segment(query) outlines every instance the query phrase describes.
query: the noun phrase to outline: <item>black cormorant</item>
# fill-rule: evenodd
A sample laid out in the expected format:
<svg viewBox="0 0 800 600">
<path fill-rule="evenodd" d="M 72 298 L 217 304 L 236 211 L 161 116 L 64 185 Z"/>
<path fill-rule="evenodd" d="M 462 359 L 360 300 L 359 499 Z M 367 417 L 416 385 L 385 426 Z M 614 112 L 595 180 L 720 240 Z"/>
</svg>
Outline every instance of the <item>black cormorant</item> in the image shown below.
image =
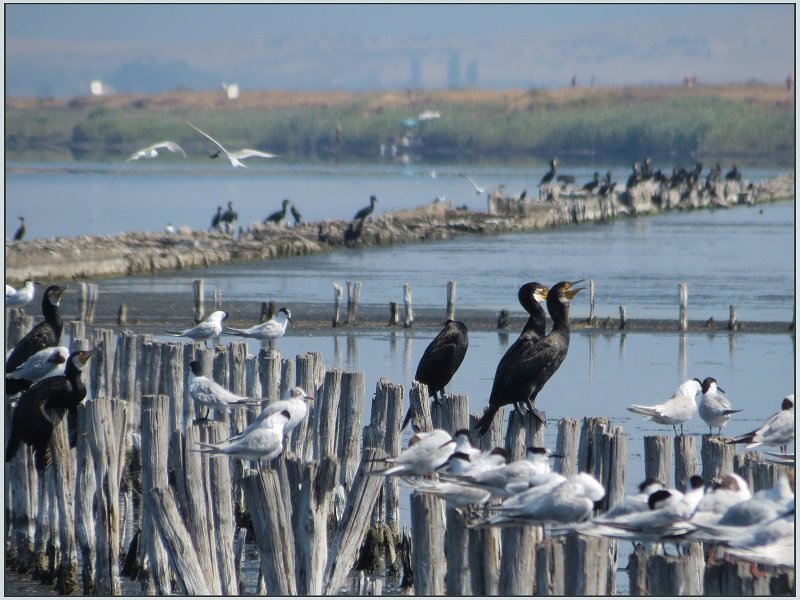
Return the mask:
<svg viewBox="0 0 800 600">
<path fill-rule="evenodd" d="M 13 237 L 13 241 L 22 241 L 25 235 L 26 231 L 26 226 L 24 217 L 19 216 L 20 224 Z"/>
<path fill-rule="evenodd" d="M 356 213 L 353 220 L 358 220 L 363 221 L 370 216 L 374 209 L 375 203 L 377 202 L 377 198 L 373 195 L 370 196 L 370 206 L 363 208 Z"/>
<path fill-rule="evenodd" d="M 596 189 L 600 186 L 601 182 L 601 178 L 600 177 L 599 172 L 594 172 L 592 180 L 582 186 L 582 189 L 590 193 L 594 193 Z"/>
<path fill-rule="evenodd" d="M 68 358 L 64 374 L 40 380 L 22 394 L 12 415 L 10 436 L 6 450 L 6 463 L 13 459 L 21 443 L 30 445 L 34 448 L 36 468 L 41 474 L 50 463 L 49 443 L 54 429 L 68 412 L 77 414 L 77 407 L 85 398 L 86 388 L 81 379 L 81 371 L 95 350 L 72 352 Z"/>
<path fill-rule="evenodd" d="M 353 221 L 348 224 L 348 227 L 344 233 L 343 239 L 345 246 L 349 247 L 353 245 L 357 241 L 361 234 L 363 229 L 364 221 L 362 218 L 362 220 L 358 220 L 355 226 Z"/>
<path fill-rule="evenodd" d="M 235 229 L 236 222 L 238 221 L 238 214 L 233 208 L 233 201 L 228 201 L 227 205 L 228 207 L 226 211 L 221 215 L 221 222 L 227 233 L 232 233 Z"/>
<path fill-rule="evenodd" d="M 263 223 L 266 224 L 272 223 L 279 224 L 282 220 L 286 218 L 288 206 L 289 206 L 290 202 L 287 198 L 282 201 L 282 209 L 274 212 L 264 219 Z"/>
<path fill-rule="evenodd" d="M 540 181 L 539 186 L 551 183 L 556 176 L 556 168 L 558 164 L 558 158 L 553 158 L 550 162 L 550 170 L 544 175 Z"/>
<path fill-rule="evenodd" d="M 301 214 L 294 204 L 292 204 L 290 211 L 294 220 L 294 226 L 296 227 L 302 224 L 302 216 Z"/>
<path fill-rule="evenodd" d="M 522 333 L 519 338 L 506 353 L 498 367 L 488 406 L 476 425 L 476 429 L 481 437 L 490 427 L 495 414 L 502 405 L 511 404 L 521 413 L 523 404 L 531 412 L 538 393 L 561 365 L 568 351 L 570 335 L 569 312 L 569 302 L 582 288 L 572 288 L 577 282 L 562 281 L 547 291 L 546 304 L 554 325 L 550 333 L 544 337 L 534 327 Z M 531 314 L 530 323 L 535 316 Z"/>
<path fill-rule="evenodd" d="M 58 346 L 63 327 L 63 321 L 59 313 L 59 301 L 66 287 L 53 285 L 48 287 L 43 294 L 41 307 L 44 318 L 15 345 L 6 362 L 6 373 L 12 372 L 34 354 L 42 349 L 54 346 Z M 13 395 L 27 388 L 30 383 L 24 380 L 6 380 L 6 395 Z"/>
<path fill-rule="evenodd" d="M 609 170 L 606 175 L 603 183 L 598 190 L 598 194 L 602 196 L 607 196 L 613 191 L 616 184 L 611 181 L 612 174 Z"/>
<path fill-rule="evenodd" d="M 740 181 L 741 177 L 741 174 L 737 167 L 735 163 L 732 164 L 732 169 L 725 174 L 725 180 Z"/>
<path fill-rule="evenodd" d="M 642 176 L 639 163 L 635 162 L 632 166 L 632 172 L 627 181 L 626 185 L 626 189 L 630 189 L 636 185 L 642 180 Z"/>
<path fill-rule="evenodd" d="M 209 232 L 220 229 L 222 216 L 222 207 L 218 205 L 217 212 L 213 217 L 211 224 L 209 228 Z"/>
<path fill-rule="evenodd" d="M 448 319 L 444 327 L 429 344 L 421 356 L 414 378 L 418 382 L 426 384 L 429 392 L 435 401 L 440 401 L 444 395 L 444 388 L 450 381 L 462 363 L 468 348 L 468 333 L 467 328 L 462 322 Z M 400 429 L 404 429 L 412 416 L 410 408 Z"/>
</svg>

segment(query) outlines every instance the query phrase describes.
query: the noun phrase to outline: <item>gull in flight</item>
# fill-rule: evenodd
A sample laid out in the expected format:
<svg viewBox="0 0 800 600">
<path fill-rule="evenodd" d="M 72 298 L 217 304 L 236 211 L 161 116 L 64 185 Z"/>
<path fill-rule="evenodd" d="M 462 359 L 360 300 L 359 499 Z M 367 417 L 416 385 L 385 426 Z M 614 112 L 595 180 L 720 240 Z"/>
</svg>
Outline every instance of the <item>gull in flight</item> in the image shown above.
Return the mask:
<svg viewBox="0 0 800 600">
<path fill-rule="evenodd" d="M 141 149 L 135 152 L 128 158 L 126 162 L 140 159 L 141 158 L 155 158 L 158 154 L 158 150 L 162 148 L 166 149 L 174 153 L 177 153 L 185 157 L 187 156 L 185 152 L 177 143 L 170 141 L 163 141 Z"/>
<path fill-rule="evenodd" d="M 465 179 L 470 183 L 471 183 L 474 188 L 477 195 L 481 195 L 485 192 L 485 188 L 478 186 L 472 178 L 465 174 L 462 173 L 458 175 Z"/>
<path fill-rule="evenodd" d="M 212 158 L 218 158 L 220 151 L 224 153 L 233 167 L 247 167 L 241 160 L 255 156 L 265 158 L 273 158 L 279 156 L 274 154 L 252 149 L 243 149 L 231 152 L 224 148 L 219 142 L 197 127 L 186 120 L 185 122 L 191 127 L 200 133 L 218 146 L 220 150 L 209 156 Z"/>
</svg>

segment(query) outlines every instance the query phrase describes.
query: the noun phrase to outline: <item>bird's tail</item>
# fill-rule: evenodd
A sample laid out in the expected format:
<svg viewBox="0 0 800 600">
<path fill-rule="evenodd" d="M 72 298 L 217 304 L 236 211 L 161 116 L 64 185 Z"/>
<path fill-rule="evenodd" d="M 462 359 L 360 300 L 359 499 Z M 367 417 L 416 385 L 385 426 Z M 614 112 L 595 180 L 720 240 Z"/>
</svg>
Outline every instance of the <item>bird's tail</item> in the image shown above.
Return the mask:
<svg viewBox="0 0 800 600">
<path fill-rule="evenodd" d="M 227 405 L 246 406 L 260 406 L 264 400 L 260 398 L 243 398 L 229 401 Z"/>
<path fill-rule="evenodd" d="M 172 330 L 165 330 L 166 333 L 171 335 L 180 336 L 181 334 L 181 332 Z"/>
<path fill-rule="evenodd" d="M 729 440 L 728 443 L 731 444 L 743 443 L 750 444 L 753 442 L 754 434 L 755 436 L 755 431 L 750 432 Z"/>
<path fill-rule="evenodd" d="M 197 442 L 198 447 L 194 448 L 189 448 L 189 450 L 195 452 L 208 453 L 221 450 L 217 446 L 201 442 Z"/>
<path fill-rule="evenodd" d="M 235 335 L 246 336 L 247 334 L 243 330 L 229 327 L 225 327 L 223 332 L 226 334 L 231 335 Z"/>
<path fill-rule="evenodd" d="M 486 409 L 484 413 L 476 423 L 475 428 L 478 433 L 478 437 L 482 437 L 490 428 L 493 420 L 498 408 L 490 405 Z"/>
<path fill-rule="evenodd" d="M 627 410 L 636 414 L 642 415 L 648 417 L 658 416 L 658 412 L 652 407 L 636 405 L 632 405 L 628 407 L 627 406 Z"/>
</svg>

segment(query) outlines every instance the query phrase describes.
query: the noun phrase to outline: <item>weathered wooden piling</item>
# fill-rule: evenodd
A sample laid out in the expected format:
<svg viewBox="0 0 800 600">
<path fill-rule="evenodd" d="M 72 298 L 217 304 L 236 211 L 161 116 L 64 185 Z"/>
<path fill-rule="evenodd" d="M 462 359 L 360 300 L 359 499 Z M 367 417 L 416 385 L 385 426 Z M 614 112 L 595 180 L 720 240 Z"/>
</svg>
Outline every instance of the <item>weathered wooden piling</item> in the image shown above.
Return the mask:
<svg viewBox="0 0 800 600">
<path fill-rule="evenodd" d="M 397 326 L 398 322 L 399 322 L 398 317 L 398 306 L 397 302 L 392 301 L 390 304 L 390 316 L 387 325 L 391 327 Z"/>
<path fill-rule="evenodd" d="M 404 321 L 403 323 L 404 327 L 412 327 L 414 320 L 412 302 L 412 292 L 410 283 L 405 283 L 403 287 L 404 309 L 405 307 Z"/>
<path fill-rule="evenodd" d="M 729 308 L 729 316 L 728 329 L 732 331 L 736 331 L 739 329 L 739 325 L 737 315 L 737 307 L 735 304 L 731 304 Z"/>
<path fill-rule="evenodd" d="M 357 311 L 362 285 L 362 281 L 346 281 L 348 294 L 347 299 L 347 325 L 355 325 L 357 318 Z"/>
<path fill-rule="evenodd" d="M 666 485 L 671 481 L 672 467 L 672 453 L 670 450 L 670 436 L 662 435 L 643 436 L 644 448 L 645 478 L 654 478 L 659 480 Z"/>
<path fill-rule="evenodd" d="M 688 286 L 686 282 L 678 282 L 679 298 L 679 331 L 686 331 L 688 322 L 687 308 L 688 302 Z"/>
<path fill-rule="evenodd" d="M 597 320 L 595 310 L 595 283 L 593 279 L 588 280 L 589 301 L 589 305 L 590 305 L 588 318 L 587 323 L 593 326 L 596 325 Z"/>
<path fill-rule="evenodd" d="M 339 481 L 346 490 L 351 488 L 360 463 L 361 455 L 361 421 L 365 394 L 364 373 L 354 371 L 346 371 L 342 374 L 340 406 L 338 419 L 337 438 L 337 455 L 340 459 Z"/>
<path fill-rule="evenodd" d="M 449 280 L 447 284 L 447 293 L 446 312 L 448 320 L 455 320 L 455 308 L 456 286 L 456 280 Z"/>
<path fill-rule="evenodd" d="M 622 329 L 626 329 L 627 325 L 626 312 L 626 306 L 624 305 L 620 305 L 619 308 L 620 321 L 619 328 Z"/>
<path fill-rule="evenodd" d="M 689 480 L 692 476 L 700 474 L 700 468 L 698 462 L 696 447 L 696 437 L 681 435 L 675 437 L 673 441 L 674 445 L 675 465 L 675 487 L 681 491 L 686 491 Z"/>
<path fill-rule="evenodd" d="M 579 438 L 578 420 L 573 418 L 565 417 L 558 420 L 558 429 L 555 454 L 559 455 L 554 459 L 553 470 L 567 477 L 577 473 Z"/>
<path fill-rule="evenodd" d="M 194 304 L 194 318 L 196 322 L 200 322 L 203 318 L 205 313 L 204 302 L 204 298 L 205 294 L 204 289 L 204 279 L 195 279 L 193 282 Z"/>
<path fill-rule="evenodd" d="M 338 327 L 340 323 L 340 307 L 343 294 L 343 290 L 342 285 L 334 282 L 333 284 L 334 296 L 334 314 L 332 320 L 332 327 Z"/>
<path fill-rule="evenodd" d="M 736 454 L 734 458 L 734 472 L 741 476 L 748 484 L 751 490 L 755 492 L 772 488 L 777 484 L 778 480 L 781 476 L 793 476 L 794 467 L 790 466 L 782 465 L 763 459 L 758 452 L 752 451 L 740 454 Z"/>
<path fill-rule="evenodd" d="M 703 434 L 701 444 L 702 476 L 707 485 L 716 484 L 721 483 L 722 479 L 726 474 L 734 472 L 734 466 L 735 446 L 726 442 L 731 439 L 720 436 Z"/>
</svg>

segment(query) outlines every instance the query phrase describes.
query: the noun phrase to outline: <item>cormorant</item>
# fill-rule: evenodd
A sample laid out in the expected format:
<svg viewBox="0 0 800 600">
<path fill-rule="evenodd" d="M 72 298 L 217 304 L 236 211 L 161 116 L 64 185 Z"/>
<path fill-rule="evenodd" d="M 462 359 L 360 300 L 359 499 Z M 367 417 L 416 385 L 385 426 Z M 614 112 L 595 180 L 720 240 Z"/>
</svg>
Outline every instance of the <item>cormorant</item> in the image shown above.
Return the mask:
<svg viewBox="0 0 800 600">
<path fill-rule="evenodd" d="M 597 193 L 602 196 L 607 196 L 613 191 L 616 184 L 611 181 L 612 174 L 609 170 L 606 174 L 605 179 L 603 183 Z"/>
<path fill-rule="evenodd" d="M 22 241 L 25 235 L 26 231 L 26 226 L 24 217 L 19 216 L 20 224 L 15 233 L 12 241 Z"/>
<path fill-rule="evenodd" d="M 640 182 L 642 180 L 642 176 L 639 163 L 635 162 L 632 166 L 632 172 L 627 181 L 626 185 L 626 189 L 630 189 Z"/>
<path fill-rule="evenodd" d="M 22 394 L 12 416 L 11 431 L 6 451 L 6 463 L 13 459 L 21 443 L 26 443 L 34 448 L 36 468 L 41 474 L 51 462 L 49 444 L 53 430 L 60 422 L 67 412 L 76 413 L 77 407 L 85 398 L 86 388 L 81 379 L 81 371 L 97 349 L 89 351 L 79 351 L 71 353 L 67 361 L 64 375 L 50 377 L 37 382 Z"/>
<path fill-rule="evenodd" d="M 63 320 L 58 311 L 61 296 L 67 287 L 52 285 L 47 288 L 42 298 L 42 312 L 45 319 L 40 322 L 17 343 L 6 360 L 6 373 L 12 372 L 34 354 L 42 349 L 54 346 L 58 346 L 63 327 Z M 23 380 L 6 380 L 6 394 L 13 395 L 27 388 L 27 382 Z"/>
<path fill-rule="evenodd" d="M 726 173 L 725 178 L 727 180 L 740 181 L 741 177 L 741 174 L 737 167 L 735 163 L 732 164 L 732 169 Z"/>
<path fill-rule="evenodd" d="M 370 206 L 363 208 L 356 213 L 353 220 L 358 220 L 363 221 L 372 214 L 377 199 L 374 195 L 370 195 Z"/>
<path fill-rule="evenodd" d="M 592 180 L 582 186 L 582 189 L 590 193 L 594 193 L 594 192 L 600 185 L 601 181 L 600 177 L 599 172 L 594 172 Z"/>
<path fill-rule="evenodd" d="M 290 202 L 287 198 L 282 201 L 282 209 L 274 212 L 264 219 L 263 223 L 266 224 L 273 223 L 278 224 L 287 217 L 287 210 Z"/>
<path fill-rule="evenodd" d="M 542 338 L 535 326 L 521 334 L 519 338 L 505 354 L 498 367 L 488 406 L 476 425 L 476 429 L 481 436 L 489 429 L 495 414 L 500 407 L 506 404 L 513 404 L 520 413 L 524 403 L 530 412 L 538 394 L 546 383 L 561 365 L 568 351 L 570 335 L 569 310 L 569 302 L 582 288 L 572 288 L 579 281 L 573 282 L 562 281 L 547 291 L 546 304 L 554 325 L 550 333 Z M 528 323 L 535 323 L 539 316 L 532 313 Z"/>
<path fill-rule="evenodd" d="M 222 216 L 222 207 L 218 205 L 217 212 L 213 217 L 211 224 L 209 228 L 209 232 L 220 229 L 221 222 Z"/>
<path fill-rule="evenodd" d="M 420 359 L 414 378 L 418 382 L 426 384 L 435 403 L 443 398 L 445 387 L 450 381 L 462 363 L 468 348 L 468 333 L 466 325 L 459 321 L 447 319 L 444 327 L 427 346 Z M 412 417 L 411 409 L 408 410 L 400 430 L 405 428 Z"/>
<path fill-rule="evenodd" d="M 643 162 L 641 169 L 641 180 L 648 180 L 653 177 L 652 162 L 650 157 L 646 157 Z"/>
<path fill-rule="evenodd" d="M 344 233 L 343 239 L 345 246 L 350 247 L 356 242 L 362 233 L 364 221 L 359 219 L 354 227 L 354 222 L 350 222 L 347 229 Z"/>
<path fill-rule="evenodd" d="M 302 224 L 302 216 L 301 214 L 294 204 L 292 204 L 290 211 L 294 220 L 294 226 L 296 227 Z"/>
<path fill-rule="evenodd" d="M 558 158 L 553 158 L 550 162 L 550 170 L 544 175 L 540 181 L 539 186 L 551 183 L 556 176 L 556 168 L 558 164 Z"/>
<path fill-rule="evenodd" d="M 228 207 L 226 211 L 221 215 L 221 222 L 227 234 L 228 233 L 232 233 L 235 229 L 236 222 L 238 221 L 238 214 L 233 208 L 233 201 L 228 201 L 227 205 Z"/>
</svg>

